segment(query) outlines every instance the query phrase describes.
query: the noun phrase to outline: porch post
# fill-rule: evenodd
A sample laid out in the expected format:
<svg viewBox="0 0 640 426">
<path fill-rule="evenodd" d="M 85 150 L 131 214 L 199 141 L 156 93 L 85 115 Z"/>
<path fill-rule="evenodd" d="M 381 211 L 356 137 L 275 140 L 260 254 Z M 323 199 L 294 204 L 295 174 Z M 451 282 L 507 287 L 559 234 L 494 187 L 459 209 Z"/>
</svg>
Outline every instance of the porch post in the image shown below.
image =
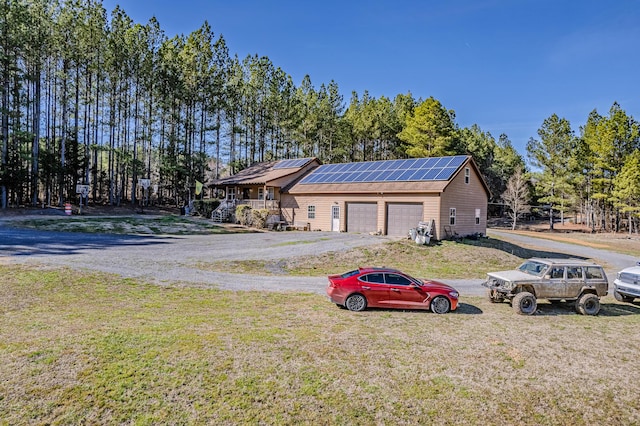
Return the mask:
<svg viewBox="0 0 640 426">
<path fill-rule="evenodd" d="M 266 209 L 267 207 L 267 202 L 268 194 L 267 185 L 265 184 L 263 188 L 263 203 L 264 207 L 262 208 Z"/>
</svg>

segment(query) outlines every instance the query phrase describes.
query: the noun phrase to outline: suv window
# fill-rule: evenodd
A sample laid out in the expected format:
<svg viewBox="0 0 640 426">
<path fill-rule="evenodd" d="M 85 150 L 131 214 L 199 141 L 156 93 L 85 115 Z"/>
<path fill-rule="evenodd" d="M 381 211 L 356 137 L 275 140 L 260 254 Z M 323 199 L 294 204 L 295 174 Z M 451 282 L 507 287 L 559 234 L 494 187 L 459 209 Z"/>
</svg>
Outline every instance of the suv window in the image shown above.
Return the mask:
<svg viewBox="0 0 640 426">
<path fill-rule="evenodd" d="M 600 279 L 600 280 L 604 278 L 602 269 L 601 268 L 593 267 L 587 267 L 585 272 L 586 278 L 587 279 Z"/>
<path fill-rule="evenodd" d="M 564 267 L 559 267 L 555 266 L 557 267 L 552 267 L 550 271 L 550 278 L 553 279 L 560 279 L 564 278 Z"/>
<path fill-rule="evenodd" d="M 567 279 L 582 279 L 582 267 L 567 267 Z"/>
<path fill-rule="evenodd" d="M 411 281 L 405 277 L 401 275 L 392 273 L 388 273 L 387 275 L 386 273 L 386 282 L 387 284 L 398 285 L 407 285 L 407 286 L 411 284 Z"/>
</svg>

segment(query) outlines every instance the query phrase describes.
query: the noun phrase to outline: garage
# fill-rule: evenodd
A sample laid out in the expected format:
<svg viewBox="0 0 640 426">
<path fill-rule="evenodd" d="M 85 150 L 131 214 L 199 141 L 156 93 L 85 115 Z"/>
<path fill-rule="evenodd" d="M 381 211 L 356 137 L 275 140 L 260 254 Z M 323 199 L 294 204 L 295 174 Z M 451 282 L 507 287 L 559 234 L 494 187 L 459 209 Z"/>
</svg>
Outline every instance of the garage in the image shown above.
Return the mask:
<svg viewBox="0 0 640 426">
<path fill-rule="evenodd" d="M 414 228 L 418 225 L 418 222 L 423 221 L 423 203 L 388 203 L 386 219 L 387 223 L 387 235 L 391 235 L 398 236 L 407 235 L 409 229 Z"/>
<path fill-rule="evenodd" d="M 347 232 L 377 232 L 377 203 L 347 203 Z"/>
</svg>

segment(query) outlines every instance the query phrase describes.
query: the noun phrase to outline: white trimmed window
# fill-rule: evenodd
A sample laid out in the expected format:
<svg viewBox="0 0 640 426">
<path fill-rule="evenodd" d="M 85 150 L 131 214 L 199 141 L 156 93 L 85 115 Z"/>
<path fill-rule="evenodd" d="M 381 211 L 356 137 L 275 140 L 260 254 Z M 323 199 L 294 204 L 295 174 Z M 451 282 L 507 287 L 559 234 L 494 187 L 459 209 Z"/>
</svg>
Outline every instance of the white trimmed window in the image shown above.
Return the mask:
<svg viewBox="0 0 640 426">
<path fill-rule="evenodd" d="M 274 189 L 273 187 L 269 187 L 266 192 L 267 196 L 267 200 L 273 200 L 274 198 Z M 264 200 L 264 197 L 265 193 L 264 188 L 258 188 L 258 200 Z"/>
<path fill-rule="evenodd" d="M 481 209 L 475 209 L 475 224 L 478 225 L 480 224 L 480 219 Z"/>
<path fill-rule="evenodd" d="M 456 223 L 456 208 L 450 208 L 450 217 L 449 221 L 450 225 L 455 225 Z"/>
<path fill-rule="evenodd" d="M 309 205 L 308 208 L 308 219 L 315 219 L 316 208 L 315 205 Z"/>
<path fill-rule="evenodd" d="M 469 184 L 470 180 L 470 170 L 469 168 L 465 168 L 465 184 Z"/>
</svg>

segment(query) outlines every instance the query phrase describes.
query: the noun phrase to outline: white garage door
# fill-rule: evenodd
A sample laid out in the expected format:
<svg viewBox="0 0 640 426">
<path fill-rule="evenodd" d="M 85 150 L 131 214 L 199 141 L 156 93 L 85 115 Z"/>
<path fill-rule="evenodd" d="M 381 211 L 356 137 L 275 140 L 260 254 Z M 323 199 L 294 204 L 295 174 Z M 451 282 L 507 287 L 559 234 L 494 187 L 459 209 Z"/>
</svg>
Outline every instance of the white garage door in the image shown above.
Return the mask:
<svg viewBox="0 0 640 426">
<path fill-rule="evenodd" d="M 347 203 L 347 232 L 377 232 L 377 203 Z"/>
<path fill-rule="evenodd" d="M 409 229 L 417 227 L 419 221 L 423 221 L 423 207 L 422 203 L 389 203 L 387 206 L 387 235 L 402 236 L 407 235 Z"/>
</svg>

